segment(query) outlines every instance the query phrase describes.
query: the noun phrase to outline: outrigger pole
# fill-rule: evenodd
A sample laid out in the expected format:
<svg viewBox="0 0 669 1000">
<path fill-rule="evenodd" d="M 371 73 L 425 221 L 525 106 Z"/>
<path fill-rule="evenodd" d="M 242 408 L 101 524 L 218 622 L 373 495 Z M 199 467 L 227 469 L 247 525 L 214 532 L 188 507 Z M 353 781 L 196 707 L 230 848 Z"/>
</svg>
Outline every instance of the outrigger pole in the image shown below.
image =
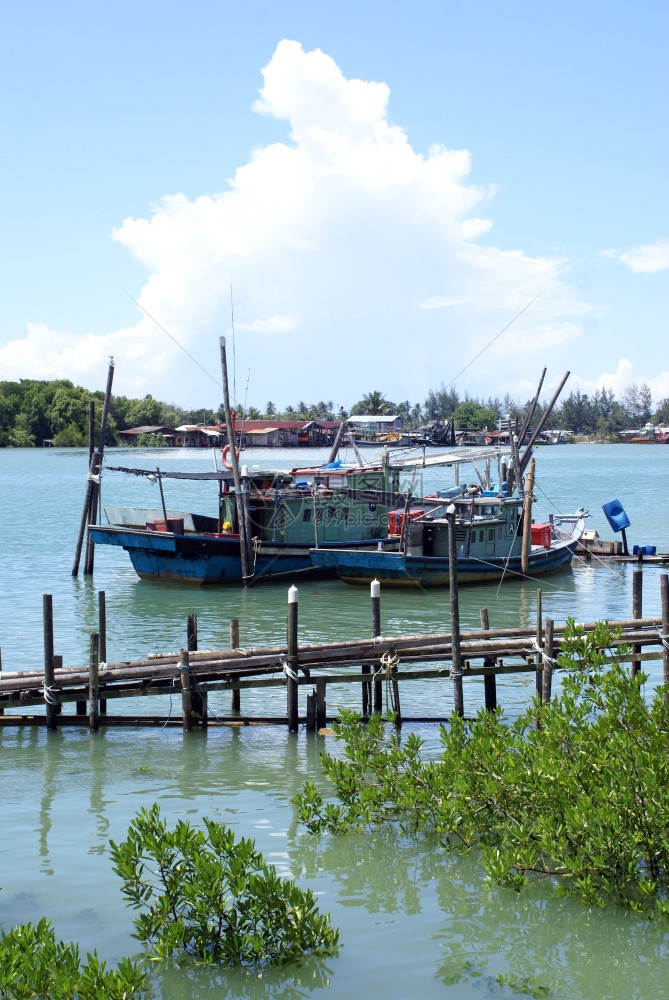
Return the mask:
<svg viewBox="0 0 669 1000">
<path fill-rule="evenodd" d="M 97 452 L 90 450 L 89 455 L 89 469 L 87 479 L 85 498 L 81 517 L 72 570 L 72 576 L 78 576 L 79 566 L 84 537 L 88 524 L 95 523 L 99 493 L 100 475 L 102 467 L 108 415 L 111 401 L 111 394 L 114 370 L 114 360 L 110 357 L 107 382 L 101 420 L 99 444 Z M 93 548 L 92 543 L 87 548 L 87 556 L 84 570 L 85 574 L 92 574 L 93 568 Z"/>
</svg>

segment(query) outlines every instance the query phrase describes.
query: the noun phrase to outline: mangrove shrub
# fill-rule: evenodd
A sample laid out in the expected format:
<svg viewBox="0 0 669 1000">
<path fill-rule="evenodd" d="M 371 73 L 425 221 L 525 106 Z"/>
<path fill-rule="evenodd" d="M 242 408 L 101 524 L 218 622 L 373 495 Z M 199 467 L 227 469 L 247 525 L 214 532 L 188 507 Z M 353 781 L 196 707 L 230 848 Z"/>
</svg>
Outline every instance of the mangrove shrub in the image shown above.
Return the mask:
<svg viewBox="0 0 669 1000">
<path fill-rule="evenodd" d="M 186 821 L 179 820 L 174 829 L 168 829 L 155 804 L 148 810 L 142 809 L 131 823 L 127 839 L 121 843 L 110 842 L 114 869 L 123 881 L 123 892 L 130 906 L 142 911 L 135 920 L 136 937 L 143 942 L 151 942 L 156 956 L 163 959 L 181 951 L 204 963 L 267 963 L 281 966 L 299 959 L 306 953 L 335 954 L 339 933 L 330 926 L 329 916 L 318 913 L 313 894 L 298 887 L 292 880 L 281 878 L 273 867 L 266 864 L 251 839 L 236 840 L 233 830 L 204 817 L 204 830 L 195 829 Z"/>
<path fill-rule="evenodd" d="M 610 662 L 612 631 L 603 623 L 589 636 L 570 619 L 558 665 L 564 672 L 561 694 L 548 705 L 533 704 L 518 720 L 508 723 L 501 712 L 481 712 L 472 723 L 456 717 L 440 734 L 442 749 L 436 759 L 426 759 L 416 733 L 404 739 L 393 726 L 376 715 L 363 727 L 353 713 L 343 712 L 334 732 L 344 746 L 343 756 L 321 755 L 324 768 L 334 787 L 334 801 L 327 801 L 311 782 L 296 799 L 302 821 L 315 833 L 368 829 L 380 823 L 395 823 L 406 829 L 434 831 L 445 847 L 476 848 L 491 879 L 519 889 L 528 876 L 541 876 L 594 904 L 609 900 L 669 918 L 669 708 L 666 688 L 661 688 L 647 701 L 643 692 L 644 674 L 634 677 L 622 662 Z"/>
</svg>

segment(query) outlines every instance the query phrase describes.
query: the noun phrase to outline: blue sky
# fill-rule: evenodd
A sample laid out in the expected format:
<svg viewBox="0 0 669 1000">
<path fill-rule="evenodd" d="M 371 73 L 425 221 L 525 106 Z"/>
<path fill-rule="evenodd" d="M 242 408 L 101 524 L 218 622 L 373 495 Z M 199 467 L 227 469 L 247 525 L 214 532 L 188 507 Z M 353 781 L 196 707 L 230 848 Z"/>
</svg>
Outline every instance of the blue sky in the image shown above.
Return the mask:
<svg viewBox="0 0 669 1000">
<path fill-rule="evenodd" d="M 0 379 L 65 377 L 91 388 L 104 388 L 108 355 L 116 357 L 115 392 L 155 397 L 189 407 L 219 405 L 218 335 L 230 333 L 230 289 L 235 309 L 235 378 L 239 402 L 280 405 L 323 399 L 347 406 L 376 388 L 393 400 L 421 401 L 442 382 L 477 395 L 529 397 L 545 365 L 547 394 L 569 368 L 570 388 L 623 390 L 632 381 L 649 383 L 656 401 L 669 396 L 669 355 L 666 350 L 669 258 L 666 95 L 669 6 L 659 2 L 455 2 L 212 2 L 22 3 L 6 0 L 0 15 L 1 135 Z M 211 374 L 209 378 L 135 305 L 134 298 Z M 500 337 L 495 337 L 536 295 L 537 299 Z"/>
</svg>

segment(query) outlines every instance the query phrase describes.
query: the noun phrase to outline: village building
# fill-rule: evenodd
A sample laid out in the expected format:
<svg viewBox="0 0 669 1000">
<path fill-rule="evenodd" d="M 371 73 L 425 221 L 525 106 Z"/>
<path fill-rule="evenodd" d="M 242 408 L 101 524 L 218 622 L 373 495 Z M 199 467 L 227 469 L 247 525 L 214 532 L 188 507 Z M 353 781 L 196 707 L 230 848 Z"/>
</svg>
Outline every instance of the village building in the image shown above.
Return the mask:
<svg viewBox="0 0 669 1000">
<path fill-rule="evenodd" d="M 145 425 L 137 427 L 121 430 L 118 433 L 121 444 L 125 446 L 136 446 L 140 436 L 145 435 L 150 435 L 154 437 L 161 435 L 165 439 L 167 446 L 171 447 L 176 445 L 176 432 L 174 428 L 160 425 Z"/>
</svg>

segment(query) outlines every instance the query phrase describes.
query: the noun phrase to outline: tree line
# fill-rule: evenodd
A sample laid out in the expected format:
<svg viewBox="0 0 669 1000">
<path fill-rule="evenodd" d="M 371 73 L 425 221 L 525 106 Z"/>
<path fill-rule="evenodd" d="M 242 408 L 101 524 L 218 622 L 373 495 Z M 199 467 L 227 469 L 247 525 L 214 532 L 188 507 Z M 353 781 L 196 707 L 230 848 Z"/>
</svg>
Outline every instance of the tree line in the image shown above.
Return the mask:
<svg viewBox="0 0 669 1000">
<path fill-rule="evenodd" d="M 443 422 L 453 417 L 457 429 L 479 430 L 496 428 L 500 419 L 517 417 L 522 421 L 531 401 L 519 402 L 509 396 L 477 398 L 443 385 L 436 389 L 430 389 L 424 402 L 391 401 L 379 390 L 368 392 L 348 410 L 331 400 L 312 403 L 301 401 L 281 409 L 271 400 L 263 408 L 237 406 L 238 417 L 244 419 L 336 420 L 350 415 L 394 413 L 402 417 L 405 428 L 414 429 L 435 420 Z M 0 382 L 0 447 L 40 447 L 46 439 L 58 447 L 87 446 L 89 401 L 94 399 L 99 413 L 104 397 L 103 391 L 92 392 L 65 380 L 42 381 L 24 379 Z M 550 418 L 550 426 L 574 434 L 595 435 L 606 441 L 628 428 L 637 428 L 648 422 L 660 425 L 669 423 L 669 398 L 662 399 L 654 408 L 649 386 L 632 383 L 618 399 L 611 390 L 604 388 L 589 395 L 576 390 L 567 395 Z M 106 445 L 120 444 L 119 432 L 132 427 L 220 423 L 223 418 L 223 408 L 189 410 L 157 400 L 150 393 L 142 399 L 112 396 L 107 431 Z M 544 412 L 540 403 L 537 407 L 537 418 Z"/>
<path fill-rule="evenodd" d="M 507 417 L 523 419 L 532 401 L 519 402 L 510 396 L 481 398 L 473 397 L 466 390 L 462 396 L 455 387 L 446 387 L 442 384 L 438 389 L 430 389 L 424 403 L 412 403 L 408 400 L 393 403 L 379 390 L 366 394 L 347 411 L 342 406 L 334 407 L 332 401 L 309 404 L 302 401 L 281 411 L 270 400 L 263 409 L 238 407 L 238 415 L 246 419 L 337 419 L 342 416 L 372 414 L 396 414 L 402 417 L 404 426 L 411 430 L 435 420 L 443 422 L 453 417 L 456 429 L 480 430 L 486 427 L 491 431 L 497 427 L 498 421 Z M 619 400 L 610 389 L 603 388 L 589 395 L 577 390 L 571 392 L 554 410 L 550 420 L 550 426 L 577 435 L 598 435 L 603 440 L 613 437 L 627 429 L 639 428 L 649 421 L 659 426 L 669 423 L 669 398 L 664 398 L 654 408 L 651 392 L 647 384 L 632 383 L 624 391 Z M 537 419 L 544 413 L 545 407 L 540 404 L 536 407 Z"/>
<path fill-rule="evenodd" d="M 88 417 L 90 400 L 95 400 L 98 425 L 105 392 L 87 390 L 67 380 L 42 381 L 23 379 L 17 382 L 0 382 L 0 446 L 26 447 L 41 446 L 45 440 L 51 440 L 56 447 L 83 446 L 88 445 Z M 142 400 L 112 395 L 107 427 L 106 444 L 114 446 L 119 443 L 119 432 L 128 428 L 140 426 L 163 426 L 174 427 L 186 423 L 211 423 L 219 421 L 220 415 L 210 409 L 186 410 L 172 404 L 166 404 L 146 395 Z"/>
</svg>

